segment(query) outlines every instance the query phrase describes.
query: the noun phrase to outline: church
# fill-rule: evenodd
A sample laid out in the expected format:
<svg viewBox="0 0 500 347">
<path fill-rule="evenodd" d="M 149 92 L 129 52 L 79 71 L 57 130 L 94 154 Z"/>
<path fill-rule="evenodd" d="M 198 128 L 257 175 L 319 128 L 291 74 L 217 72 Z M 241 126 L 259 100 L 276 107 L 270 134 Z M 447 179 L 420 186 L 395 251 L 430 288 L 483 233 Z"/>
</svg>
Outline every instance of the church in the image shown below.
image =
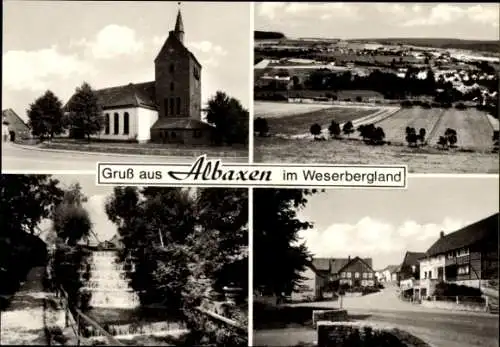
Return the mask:
<svg viewBox="0 0 500 347">
<path fill-rule="evenodd" d="M 150 82 L 136 83 L 96 90 L 97 95 L 102 107 L 104 118 L 104 125 L 101 133 L 95 136 L 101 139 L 161 143 L 200 144 L 208 144 L 211 140 L 212 125 L 202 121 L 201 96 L 201 65 L 192 52 L 187 49 L 184 44 L 184 27 L 180 8 L 177 15 L 174 31 L 169 31 L 169 35 L 154 61 L 155 67 L 155 80 Z"/>
</svg>

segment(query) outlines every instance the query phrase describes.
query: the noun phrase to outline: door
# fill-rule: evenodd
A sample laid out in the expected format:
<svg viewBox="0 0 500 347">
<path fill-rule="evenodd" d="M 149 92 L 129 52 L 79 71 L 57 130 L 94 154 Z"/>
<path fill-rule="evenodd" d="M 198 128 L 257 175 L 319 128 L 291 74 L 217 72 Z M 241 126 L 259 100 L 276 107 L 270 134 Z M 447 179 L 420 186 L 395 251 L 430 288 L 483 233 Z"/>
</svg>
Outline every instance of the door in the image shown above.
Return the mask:
<svg viewBox="0 0 500 347">
<path fill-rule="evenodd" d="M 438 280 L 440 281 L 444 280 L 444 269 L 443 267 L 439 267 L 438 270 Z"/>
<path fill-rule="evenodd" d="M 11 142 L 15 142 L 16 134 L 14 131 L 9 131 L 10 139 Z"/>
</svg>

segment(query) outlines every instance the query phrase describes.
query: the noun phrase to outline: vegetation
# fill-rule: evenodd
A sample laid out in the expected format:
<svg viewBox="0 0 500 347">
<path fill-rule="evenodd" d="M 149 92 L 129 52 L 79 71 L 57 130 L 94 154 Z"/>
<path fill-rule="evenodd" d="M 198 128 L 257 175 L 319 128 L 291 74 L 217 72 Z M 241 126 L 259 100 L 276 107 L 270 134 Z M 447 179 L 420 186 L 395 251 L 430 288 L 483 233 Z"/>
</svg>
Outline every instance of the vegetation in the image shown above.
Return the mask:
<svg viewBox="0 0 500 347">
<path fill-rule="evenodd" d="M 269 130 L 269 126 L 266 118 L 258 117 L 254 120 L 254 132 L 257 132 L 260 137 L 265 136 L 268 134 Z"/>
<path fill-rule="evenodd" d="M 341 131 L 339 123 L 334 120 L 332 120 L 330 125 L 328 129 L 329 133 L 331 137 L 338 138 L 341 133 Z"/>
<path fill-rule="evenodd" d="M 310 128 L 310 132 L 314 137 L 315 140 L 318 140 L 321 133 L 321 125 L 317 123 L 313 123 Z"/>
<path fill-rule="evenodd" d="M 300 231 L 309 229 L 313 226 L 310 222 L 300 220 L 297 216 L 297 210 L 302 208 L 306 205 L 308 197 L 319 192 L 315 190 L 286 189 L 255 189 L 254 194 L 254 286 L 265 294 L 274 294 L 280 296 L 284 293 L 290 293 L 299 288 L 303 278 L 300 274 L 309 262 L 311 256 L 304 243 L 299 243 L 298 235 Z"/>
<path fill-rule="evenodd" d="M 54 135 L 60 135 L 63 131 L 63 114 L 62 103 L 52 91 L 48 90 L 32 104 L 30 106 L 27 112 L 29 120 L 29 126 L 32 132 L 32 135 L 37 136 L 43 141 L 46 137 L 53 139 Z"/>
<path fill-rule="evenodd" d="M 70 137 L 80 139 L 86 138 L 90 143 L 90 135 L 97 134 L 102 130 L 104 123 L 104 118 L 100 104 L 99 104 L 97 95 L 88 83 L 84 82 L 80 87 L 76 88 L 76 91 L 66 106 L 66 110 L 68 114 L 64 124 L 70 129 Z"/>
<path fill-rule="evenodd" d="M 352 121 L 349 121 L 345 123 L 342 130 L 344 134 L 348 136 L 355 131 Z"/>
<path fill-rule="evenodd" d="M 249 113 L 241 104 L 237 99 L 230 97 L 223 92 L 219 91 L 208 101 L 207 122 L 215 126 L 215 129 L 213 133 L 213 142 L 218 145 L 227 144 L 229 145 L 241 143 L 247 143 L 248 137 L 248 131 Z"/>
<path fill-rule="evenodd" d="M 280 32 L 266 31 L 254 31 L 254 39 L 256 40 L 275 39 L 284 39 L 286 38 L 284 34 Z"/>
<path fill-rule="evenodd" d="M 357 129 L 363 139 L 364 142 L 371 145 L 384 145 L 385 133 L 382 127 L 377 127 L 373 124 L 366 124 L 364 125 L 360 125 Z"/>
<path fill-rule="evenodd" d="M 135 263 L 135 272 L 129 274 L 132 288 L 138 292 L 142 304 L 161 304 L 171 317 L 185 320 L 192 333 L 193 345 L 207 339 L 213 343 L 221 343 L 242 344 L 240 335 L 228 328 L 215 327 L 197 312 L 196 308 L 209 298 L 220 295 L 223 287 L 227 285 L 243 288 L 245 294 L 248 286 L 247 245 L 247 235 L 248 205 L 247 189 L 216 189 L 146 188 L 139 190 L 132 187 L 117 187 L 106 204 L 106 214 L 117 226 L 124 248 L 120 252 L 120 261 Z"/>
</svg>

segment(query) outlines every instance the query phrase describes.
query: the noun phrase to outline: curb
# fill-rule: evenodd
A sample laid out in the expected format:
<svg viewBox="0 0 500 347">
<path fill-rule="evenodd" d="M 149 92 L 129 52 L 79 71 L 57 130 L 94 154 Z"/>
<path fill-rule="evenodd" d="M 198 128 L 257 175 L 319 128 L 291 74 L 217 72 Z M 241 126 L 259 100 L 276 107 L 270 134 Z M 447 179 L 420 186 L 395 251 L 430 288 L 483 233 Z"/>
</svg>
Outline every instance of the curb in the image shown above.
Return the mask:
<svg viewBox="0 0 500 347">
<path fill-rule="evenodd" d="M 94 152 L 74 150 L 53 149 L 34 147 L 35 146 L 24 145 L 16 143 L 10 143 L 15 147 L 16 147 L 28 150 L 45 152 L 62 153 L 72 153 L 70 154 L 80 153 L 88 155 L 96 155 L 124 157 L 136 157 L 159 158 L 170 158 L 185 159 L 192 160 L 194 156 L 192 157 L 173 155 L 168 156 L 162 155 L 157 155 L 135 154 L 129 154 L 106 152 Z M 248 162 L 248 157 L 221 157 L 221 159 L 233 159 L 242 160 L 246 159 Z"/>
</svg>

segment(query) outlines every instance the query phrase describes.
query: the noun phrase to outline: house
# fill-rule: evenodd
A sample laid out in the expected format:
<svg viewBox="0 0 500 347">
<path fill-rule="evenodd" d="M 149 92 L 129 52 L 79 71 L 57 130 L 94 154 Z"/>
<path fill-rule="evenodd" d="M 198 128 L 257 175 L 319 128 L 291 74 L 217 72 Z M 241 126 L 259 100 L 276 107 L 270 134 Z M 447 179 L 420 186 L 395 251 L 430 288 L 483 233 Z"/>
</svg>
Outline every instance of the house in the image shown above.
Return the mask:
<svg viewBox="0 0 500 347">
<path fill-rule="evenodd" d="M 18 138 L 23 138 L 30 137 L 31 131 L 28 125 L 22 120 L 20 116 L 16 114 L 11 108 L 2 111 L 2 141 L 14 141 Z"/>
<path fill-rule="evenodd" d="M 441 233 L 439 238 L 427 251 L 424 258 L 420 260 L 420 280 L 414 294 L 419 298 L 431 296 L 437 283 L 441 281 L 478 288 L 481 288 L 481 281 L 498 278 L 498 246 L 499 214 L 497 213 L 449 234 Z"/>
<path fill-rule="evenodd" d="M 195 144 L 206 144 L 210 142 L 213 127 L 202 120 L 201 99 L 201 74 L 202 66 L 193 54 L 184 46 L 184 27 L 180 9 L 177 16 L 174 30 L 170 31 L 168 37 L 154 61 L 155 69 L 155 80 L 143 83 L 130 83 L 125 85 L 96 90 L 97 97 L 103 109 L 104 121 L 104 126 L 98 137 L 107 140 L 132 140 L 140 142 Z M 80 129 L 72 129 L 73 133 L 82 136 Z"/>
<path fill-rule="evenodd" d="M 371 287 L 375 285 L 375 272 L 372 268 L 372 262 L 371 258 L 367 259 L 362 259 L 358 257 L 349 260 L 339 271 L 340 280 L 340 284 L 346 284 L 352 287 Z"/>
<path fill-rule="evenodd" d="M 400 266 L 399 277 L 399 285 L 402 293 L 408 296 L 413 296 L 413 289 L 415 282 L 420 279 L 420 267 L 419 260 L 425 257 L 425 252 L 413 252 L 407 251 L 402 262 Z"/>
<path fill-rule="evenodd" d="M 399 265 L 388 265 L 386 268 L 381 271 L 381 280 L 385 282 L 396 282 L 398 281 Z"/>
</svg>

